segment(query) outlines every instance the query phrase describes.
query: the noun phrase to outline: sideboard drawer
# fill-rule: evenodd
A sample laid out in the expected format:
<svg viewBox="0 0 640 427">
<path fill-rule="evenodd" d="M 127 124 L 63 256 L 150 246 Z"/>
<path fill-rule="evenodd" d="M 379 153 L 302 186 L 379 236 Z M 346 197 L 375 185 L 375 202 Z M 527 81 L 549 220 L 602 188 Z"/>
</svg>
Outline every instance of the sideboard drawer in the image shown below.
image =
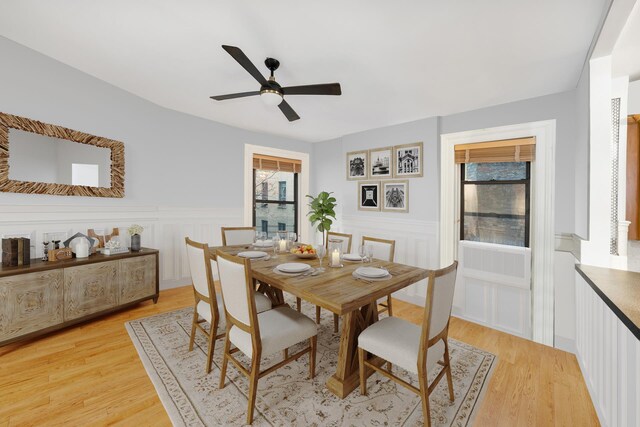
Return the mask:
<svg viewBox="0 0 640 427">
<path fill-rule="evenodd" d="M 68 321 L 105 310 L 116 306 L 118 285 L 117 281 L 118 261 L 112 261 L 67 268 L 64 269 L 64 320 Z"/>
<path fill-rule="evenodd" d="M 55 325 L 63 321 L 63 274 L 62 269 L 42 272 L 25 274 L 0 278 L 0 341 L 20 336 Z"/>
<path fill-rule="evenodd" d="M 119 304 L 123 304 L 141 299 L 156 294 L 156 255 L 149 255 L 120 260 L 119 297 Z"/>
</svg>

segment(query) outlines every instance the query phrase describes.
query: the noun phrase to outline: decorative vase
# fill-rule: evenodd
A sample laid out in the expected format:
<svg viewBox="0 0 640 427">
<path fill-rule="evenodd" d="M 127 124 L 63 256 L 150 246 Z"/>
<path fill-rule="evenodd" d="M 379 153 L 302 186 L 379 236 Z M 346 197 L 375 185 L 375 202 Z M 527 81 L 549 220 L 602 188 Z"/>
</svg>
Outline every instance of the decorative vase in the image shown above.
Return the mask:
<svg viewBox="0 0 640 427">
<path fill-rule="evenodd" d="M 140 251 L 141 249 L 141 237 L 139 234 L 135 234 L 131 236 L 131 245 L 130 249 L 133 251 Z"/>
</svg>

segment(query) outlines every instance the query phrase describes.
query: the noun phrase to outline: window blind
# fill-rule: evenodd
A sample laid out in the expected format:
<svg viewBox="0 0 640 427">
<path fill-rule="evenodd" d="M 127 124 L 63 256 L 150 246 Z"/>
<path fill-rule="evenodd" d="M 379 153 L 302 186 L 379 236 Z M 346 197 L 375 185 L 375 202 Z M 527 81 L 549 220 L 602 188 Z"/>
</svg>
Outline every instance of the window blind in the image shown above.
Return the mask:
<svg viewBox="0 0 640 427">
<path fill-rule="evenodd" d="M 511 162 L 523 162 L 535 160 L 535 137 L 486 142 L 455 145 L 455 163 L 488 163 Z"/>
<path fill-rule="evenodd" d="M 301 173 L 301 162 L 300 160 L 277 157 L 258 154 L 254 154 L 253 159 L 253 168 L 255 169 Z"/>
</svg>

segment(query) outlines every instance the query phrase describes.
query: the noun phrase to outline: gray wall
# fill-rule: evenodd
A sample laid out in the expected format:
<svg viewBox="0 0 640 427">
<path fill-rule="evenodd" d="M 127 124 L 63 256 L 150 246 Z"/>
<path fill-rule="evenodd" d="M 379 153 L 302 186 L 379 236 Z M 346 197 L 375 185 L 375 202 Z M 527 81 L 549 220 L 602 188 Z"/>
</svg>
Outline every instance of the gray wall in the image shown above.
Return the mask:
<svg viewBox="0 0 640 427">
<path fill-rule="evenodd" d="M 575 191 L 575 150 L 579 137 L 577 126 L 577 118 L 576 89 L 566 92 L 490 107 L 444 117 L 441 120 L 441 134 L 508 125 L 552 119 L 556 119 L 556 194 L 555 229 L 556 233 L 574 233 L 574 228 L 576 204 Z"/>
<path fill-rule="evenodd" d="M 126 182 L 124 199 L 88 198 L 0 193 L 0 204 L 141 205 L 241 208 L 243 204 L 243 156 L 245 143 L 275 147 L 304 152 L 311 152 L 311 144 L 281 137 L 250 132 L 163 108 L 11 41 L 0 36 L 0 55 L 2 62 L 0 69 L 0 111 L 22 116 L 121 141 L 125 143 Z M 203 96 L 209 96 L 204 89 Z"/>
</svg>

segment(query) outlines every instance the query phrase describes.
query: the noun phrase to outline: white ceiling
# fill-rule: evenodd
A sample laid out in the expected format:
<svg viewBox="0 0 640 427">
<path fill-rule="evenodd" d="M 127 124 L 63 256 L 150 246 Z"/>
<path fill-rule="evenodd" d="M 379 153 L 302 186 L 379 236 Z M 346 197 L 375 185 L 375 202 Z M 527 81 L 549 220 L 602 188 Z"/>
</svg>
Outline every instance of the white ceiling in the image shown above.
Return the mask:
<svg viewBox="0 0 640 427">
<path fill-rule="evenodd" d="M 640 79 L 640 0 L 635 5 L 615 45 L 612 56 L 612 69 L 614 76 L 629 76 L 630 80 L 633 81 Z"/>
<path fill-rule="evenodd" d="M 571 89 L 576 85 L 605 0 L 474 0 L 446 1 L 406 0 L 401 2 L 384 0 L 320 1 L 282 0 L 277 2 L 193 0 L 49 0 L 2 0 L 0 17 L 0 34 L 15 41 L 162 106 L 238 127 L 315 142 L 365 130 L 437 115 L 445 115 Z M 265 75 L 264 58 L 271 55 L 282 62 L 275 78 L 284 86 L 340 81 L 343 96 L 291 96 L 286 99 L 302 118 L 290 124 L 277 108 L 264 106 L 258 97 L 219 102 L 209 100 L 210 95 L 257 90 L 259 85 L 220 47 L 223 43 L 240 47 Z"/>
</svg>

